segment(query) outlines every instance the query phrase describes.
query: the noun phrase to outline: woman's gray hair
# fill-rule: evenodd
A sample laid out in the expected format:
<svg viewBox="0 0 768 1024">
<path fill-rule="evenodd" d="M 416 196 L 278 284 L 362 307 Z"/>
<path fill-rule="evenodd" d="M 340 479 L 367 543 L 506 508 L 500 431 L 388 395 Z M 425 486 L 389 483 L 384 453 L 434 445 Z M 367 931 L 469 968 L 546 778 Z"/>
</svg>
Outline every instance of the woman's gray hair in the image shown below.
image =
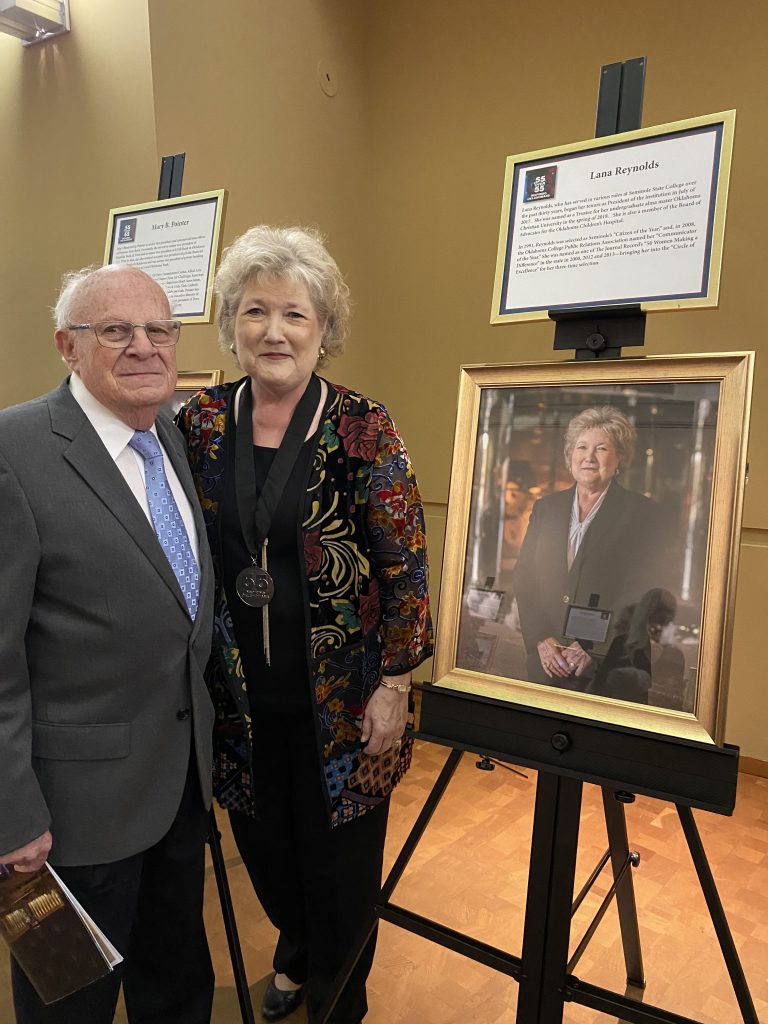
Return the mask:
<svg viewBox="0 0 768 1024">
<path fill-rule="evenodd" d="M 235 341 L 234 323 L 237 310 L 248 282 L 255 277 L 284 278 L 305 286 L 318 317 L 325 322 L 322 343 L 329 357 L 342 354 L 350 312 L 349 290 L 336 263 L 326 250 L 323 236 L 315 230 L 298 227 L 277 227 L 258 225 L 245 232 L 225 250 L 215 279 L 214 288 L 218 301 L 219 342 L 222 349 L 229 350 Z"/>
<path fill-rule="evenodd" d="M 621 411 L 611 406 L 600 406 L 586 409 L 572 418 L 567 427 L 564 438 L 564 453 L 566 465 L 570 470 L 572 454 L 578 439 L 586 430 L 597 429 L 604 431 L 610 438 L 619 457 L 619 469 L 630 466 L 634 457 L 637 438 L 637 431 Z"/>
<path fill-rule="evenodd" d="M 68 327 L 71 321 L 71 312 L 80 289 L 93 274 L 103 268 L 98 264 L 92 264 L 77 271 L 69 272 L 63 275 L 58 297 L 52 311 L 55 326 L 57 330 Z"/>
</svg>

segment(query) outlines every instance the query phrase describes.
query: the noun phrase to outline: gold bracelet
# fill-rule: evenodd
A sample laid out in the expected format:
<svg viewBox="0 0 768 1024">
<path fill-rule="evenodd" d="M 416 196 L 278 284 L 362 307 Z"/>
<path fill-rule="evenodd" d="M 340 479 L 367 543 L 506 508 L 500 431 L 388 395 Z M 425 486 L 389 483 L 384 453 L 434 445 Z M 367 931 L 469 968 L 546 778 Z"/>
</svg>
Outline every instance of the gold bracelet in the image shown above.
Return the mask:
<svg viewBox="0 0 768 1024">
<path fill-rule="evenodd" d="M 402 683 L 387 681 L 387 677 L 383 676 L 380 680 L 380 685 L 381 685 L 388 689 L 396 691 L 400 693 L 409 693 L 412 688 L 411 680 L 406 683 Z"/>
</svg>

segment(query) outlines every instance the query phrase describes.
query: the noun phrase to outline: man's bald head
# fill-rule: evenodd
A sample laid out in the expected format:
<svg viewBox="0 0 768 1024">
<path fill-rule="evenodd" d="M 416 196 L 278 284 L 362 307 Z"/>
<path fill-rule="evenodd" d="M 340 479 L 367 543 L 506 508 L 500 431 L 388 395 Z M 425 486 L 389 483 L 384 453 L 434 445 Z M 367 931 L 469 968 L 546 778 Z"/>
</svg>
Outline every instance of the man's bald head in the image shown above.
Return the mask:
<svg viewBox="0 0 768 1024">
<path fill-rule="evenodd" d="M 91 395 L 133 429 L 146 430 L 150 428 L 161 405 L 170 399 L 176 380 L 176 355 L 175 342 L 178 338 L 178 323 L 172 322 L 168 298 L 157 282 L 140 270 L 124 265 L 86 269 L 65 278 L 55 313 L 58 325 L 54 336 L 57 349 L 72 372 L 76 373 Z M 164 326 L 173 325 L 175 336 L 172 344 L 156 344 L 158 321 Z M 119 335 L 126 343 L 111 344 L 110 329 Z"/>
<path fill-rule="evenodd" d="M 124 265 L 114 265 L 102 266 L 93 264 L 77 271 L 67 273 L 63 276 L 60 292 L 53 310 L 54 323 L 57 329 L 65 328 L 74 322 L 76 307 L 81 307 L 87 300 L 89 291 L 94 287 L 106 282 L 112 275 L 117 275 L 129 283 L 133 281 L 152 284 L 162 295 L 168 305 L 168 316 L 171 315 L 167 297 L 160 285 L 140 269 Z"/>
</svg>

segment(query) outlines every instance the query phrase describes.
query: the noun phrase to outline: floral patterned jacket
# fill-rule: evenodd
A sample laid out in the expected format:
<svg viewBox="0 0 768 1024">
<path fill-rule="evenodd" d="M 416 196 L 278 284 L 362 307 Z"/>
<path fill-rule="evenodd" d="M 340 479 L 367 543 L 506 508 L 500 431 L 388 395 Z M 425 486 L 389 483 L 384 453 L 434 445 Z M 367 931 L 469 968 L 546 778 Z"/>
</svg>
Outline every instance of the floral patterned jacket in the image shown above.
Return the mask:
<svg viewBox="0 0 768 1024">
<path fill-rule="evenodd" d="M 423 508 L 406 448 L 383 405 L 331 383 L 309 475 L 302 525 L 308 662 L 317 726 L 319 764 L 326 783 L 331 825 L 349 821 L 382 801 L 410 764 L 411 742 L 404 742 L 398 755 L 389 752 L 378 757 L 361 756 L 359 739 L 364 706 L 384 673 L 398 674 L 415 668 L 432 653 L 432 626 L 429 609 L 427 567 Z M 227 462 L 227 431 L 232 399 L 243 381 L 203 390 L 182 409 L 176 421 L 187 439 L 188 457 L 204 514 L 217 577 L 214 650 L 208 674 L 217 715 L 215 783 L 216 795 L 223 807 L 252 811 L 250 767 L 251 721 L 242 665 L 222 582 L 218 516 Z"/>
</svg>

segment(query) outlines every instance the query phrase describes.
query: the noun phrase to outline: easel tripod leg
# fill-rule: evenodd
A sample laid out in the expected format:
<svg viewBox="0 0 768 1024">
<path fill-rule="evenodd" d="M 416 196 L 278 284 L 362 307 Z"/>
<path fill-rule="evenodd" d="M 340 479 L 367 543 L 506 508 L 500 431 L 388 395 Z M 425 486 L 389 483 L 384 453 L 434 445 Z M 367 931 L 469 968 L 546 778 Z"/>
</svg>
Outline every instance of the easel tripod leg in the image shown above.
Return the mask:
<svg viewBox="0 0 768 1024">
<path fill-rule="evenodd" d="M 617 886 L 616 897 L 628 985 L 643 989 L 645 984 L 636 902 L 631 870 L 626 870 Z M 612 868 L 614 879 L 618 878 L 630 855 L 624 805 L 616 799 L 615 793 L 611 789 L 602 788 L 602 795 Z"/>
<path fill-rule="evenodd" d="M 516 1024 L 558 1024 L 562 1021 L 580 814 L 583 783 L 578 780 L 541 772 L 538 777 L 523 940 L 522 967 Z"/>
<path fill-rule="evenodd" d="M 676 805 L 683 830 L 710 914 L 743 1019 L 746 1024 L 759 1024 L 756 1012 L 734 942 L 706 855 L 691 808 L 686 806 Z"/>
<path fill-rule="evenodd" d="M 379 917 L 379 908 L 386 905 L 414 852 L 417 844 L 424 832 L 461 759 L 463 751 L 453 747 L 403 847 L 382 887 L 379 901 L 372 917 L 354 943 L 346 960 L 335 980 L 332 992 L 318 1014 L 318 1024 L 325 1024 L 343 992 L 373 932 Z"/>
<path fill-rule="evenodd" d="M 463 750 L 454 747 L 450 753 L 403 847 L 382 887 L 381 902 L 388 902 L 432 817 L 437 806 L 454 774 L 463 755 Z"/>
<path fill-rule="evenodd" d="M 209 820 L 209 834 L 208 839 L 230 956 L 241 1015 L 243 1024 L 255 1024 L 254 1013 L 247 981 L 239 938 L 220 840 L 220 836 L 214 810 L 211 808 Z"/>
</svg>

